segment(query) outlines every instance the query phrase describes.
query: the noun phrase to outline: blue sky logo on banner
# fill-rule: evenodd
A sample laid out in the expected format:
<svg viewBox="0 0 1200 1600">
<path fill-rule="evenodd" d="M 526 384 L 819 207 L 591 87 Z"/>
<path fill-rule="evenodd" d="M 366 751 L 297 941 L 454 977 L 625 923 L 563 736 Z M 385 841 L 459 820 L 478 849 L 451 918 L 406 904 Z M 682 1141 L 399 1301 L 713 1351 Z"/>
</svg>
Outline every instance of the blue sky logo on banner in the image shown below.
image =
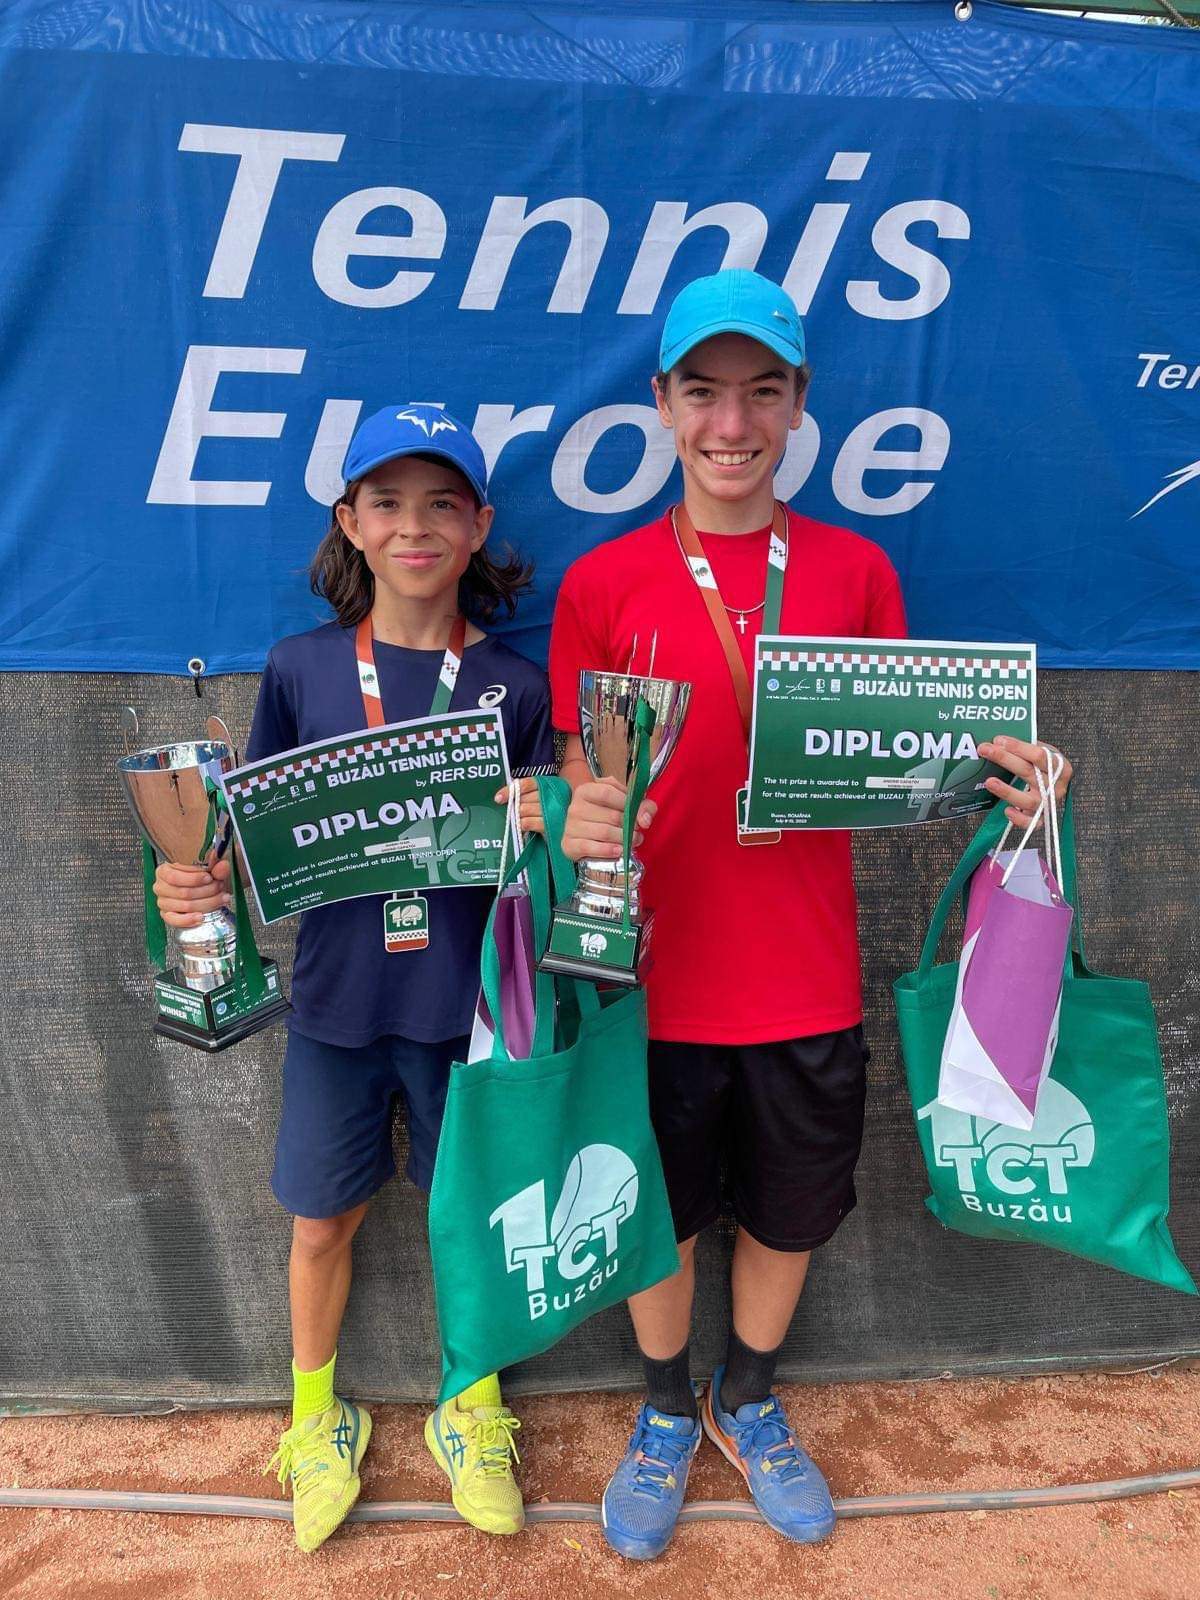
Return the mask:
<svg viewBox="0 0 1200 1600">
<path fill-rule="evenodd" d="M 648 393 L 663 312 L 682 283 L 720 266 L 754 266 L 787 285 L 805 317 L 814 372 L 809 411 L 779 471 L 778 492 L 814 517 L 851 526 L 884 545 L 901 572 L 915 635 L 1036 641 L 1047 666 L 1200 667 L 1200 372 L 1193 225 L 1200 194 L 1200 41 L 1180 31 L 1083 24 L 978 4 L 967 22 L 945 5 L 622 4 L 444 8 L 375 4 L 350 25 L 342 4 L 256 6 L 253 30 L 207 0 L 188 6 L 186 30 L 165 3 L 113 0 L 98 21 L 75 5 L 16 0 L 0 23 L 5 461 L 0 668 L 180 672 L 196 656 L 212 671 L 257 669 L 273 639 L 325 620 L 304 573 L 341 486 L 338 467 L 357 418 L 391 402 L 439 403 L 472 425 L 493 469 L 497 532 L 537 560 L 537 587 L 507 632 L 518 649 L 542 657 L 558 579 L 578 553 L 655 515 L 679 492 L 673 449 Z"/>
</svg>

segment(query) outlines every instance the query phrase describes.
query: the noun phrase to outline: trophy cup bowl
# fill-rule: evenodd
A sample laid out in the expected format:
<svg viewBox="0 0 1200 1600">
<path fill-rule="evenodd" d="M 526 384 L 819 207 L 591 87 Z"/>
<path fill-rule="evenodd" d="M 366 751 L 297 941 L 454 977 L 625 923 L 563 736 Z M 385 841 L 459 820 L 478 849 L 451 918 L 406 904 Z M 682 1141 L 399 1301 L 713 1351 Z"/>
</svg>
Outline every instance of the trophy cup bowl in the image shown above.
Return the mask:
<svg viewBox="0 0 1200 1600">
<path fill-rule="evenodd" d="M 677 745 L 690 699 L 690 683 L 611 672 L 582 671 L 579 693 L 581 740 L 589 767 L 596 780 L 607 777 L 628 784 L 635 752 L 635 714 L 639 700 L 645 700 L 655 714 L 655 724 L 650 736 L 650 784 L 661 774 Z M 631 917 L 641 917 L 640 886 L 644 868 L 631 851 L 629 859 L 607 860 L 584 859 L 578 866 L 578 910 L 590 915 L 619 919 L 623 915 L 626 881 L 629 885 Z"/>
<path fill-rule="evenodd" d="M 235 765 L 232 747 L 220 741 L 178 742 L 139 751 L 117 761 L 125 794 L 136 821 L 160 859 L 182 865 L 211 867 L 227 851 L 232 831 L 228 813 L 217 813 L 213 798 L 221 774 Z M 180 974 L 186 987 L 206 993 L 232 981 L 236 962 L 236 920 L 228 909 L 206 912 L 198 927 L 174 930 L 180 952 Z"/>
<path fill-rule="evenodd" d="M 156 1033 L 210 1052 L 220 1050 L 274 1022 L 291 1009 L 281 989 L 276 962 L 260 958 L 247 920 L 241 948 L 237 937 L 238 919 L 227 909 L 206 912 L 197 926 L 174 930 L 180 954 L 179 965 L 155 974 Z M 157 858 L 186 866 L 211 867 L 231 849 L 232 823 L 227 809 L 217 804 L 221 776 L 237 766 L 232 743 L 214 737 L 204 741 L 178 742 L 132 752 L 117 761 L 122 786 L 134 818 Z M 236 904 L 243 905 L 241 884 L 230 875 Z"/>
<path fill-rule="evenodd" d="M 576 893 L 554 909 L 546 953 L 539 965 L 545 970 L 634 988 L 645 965 L 653 918 L 642 904 L 641 884 L 644 868 L 631 852 L 618 860 L 585 859 L 578 864 Z M 654 727 L 649 733 L 649 784 L 659 776 L 676 748 L 690 700 L 691 683 L 627 673 L 585 670 L 581 672 L 579 695 L 581 739 L 590 771 L 597 780 L 608 777 L 627 785 L 632 780 L 638 740 L 637 709 L 644 701 L 654 713 Z M 624 923 L 627 900 L 630 925 Z"/>
</svg>

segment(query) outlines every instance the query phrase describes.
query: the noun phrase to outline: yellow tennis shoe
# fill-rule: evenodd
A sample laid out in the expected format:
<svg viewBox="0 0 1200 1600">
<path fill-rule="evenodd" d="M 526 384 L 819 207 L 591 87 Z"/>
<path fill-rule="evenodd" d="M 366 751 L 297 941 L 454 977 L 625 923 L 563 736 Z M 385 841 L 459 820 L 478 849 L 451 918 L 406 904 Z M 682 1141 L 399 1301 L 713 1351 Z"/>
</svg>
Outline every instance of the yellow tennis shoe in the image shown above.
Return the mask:
<svg viewBox="0 0 1200 1600">
<path fill-rule="evenodd" d="M 522 1424 L 505 1406 L 479 1406 L 470 1411 L 459 1410 L 455 1399 L 438 1406 L 425 1422 L 425 1440 L 433 1456 L 450 1480 L 453 1506 L 464 1519 L 483 1532 L 500 1535 L 516 1534 L 524 1527 L 525 1513 L 520 1490 L 513 1476 L 512 1462 L 519 1459 L 513 1436 Z"/>
<path fill-rule="evenodd" d="M 304 1552 L 314 1552 L 340 1525 L 358 1498 L 360 1489 L 359 1466 L 371 1437 L 372 1423 L 366 1410 L 335 1397 L 334 1403 L 322 1413 L 308 1417 L 285 1432 L 266 1471 L 278 1468 L 278 1481 L 285 1486 L 290 1479 L 296 1545 Z"/>
</svg>

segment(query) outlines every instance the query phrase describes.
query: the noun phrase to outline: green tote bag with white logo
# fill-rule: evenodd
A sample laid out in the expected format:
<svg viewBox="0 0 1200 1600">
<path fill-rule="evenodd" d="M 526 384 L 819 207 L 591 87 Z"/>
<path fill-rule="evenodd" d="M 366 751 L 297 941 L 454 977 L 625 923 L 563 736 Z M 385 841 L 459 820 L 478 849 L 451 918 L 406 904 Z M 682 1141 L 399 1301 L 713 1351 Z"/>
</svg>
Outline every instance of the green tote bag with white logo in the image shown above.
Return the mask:
<svg viewBox="0 0 1200 1600">
<path fill-rule="evenodd" d="M 1062 995 L 1059 1042 L 1031 1131 L 945 1108 L 937 1102 L 940 1061 L 956 987 L 957 963 L 934 966 L 939 941 L 952 906 L 1004 830 L 1003 807 L 998 807 L 980 827 L 942 893 L 927 934 L 919 967 L 894 983 L 901 1041 L 917 1127 L 932 1189 L 925 1204 L 944 1225 L 977 1237 L 1036 1242 L 1193 1295 L 1196 1285 L 1175 1252 L 1166 1221 L 1169 1202 L 1169 1139 L 1162 1067 L 1149 989 L 1140 981 L 1096 975 L 1086 964 L 1077 889 L 1071 795 L 1067 796 L 1062 833 L 1065 896 L 1075 905 L 1075 947 L 1068 952 Z"/>
<path fill-rule="evenodd" d="M 490 1058 L 452 1067 L 430 1202 L 429 1229 L 443 1358 L 442 1400 L 489 1373 L 545 1351 L 587 1317 L 672 1275 L 680 1263 L 648 1101 L 645 997 L 641 989 L 599 993 L 592 984 L 536 973 L 534 1041 L 529 1059 L 510 1060 L 499 1020 Z M 574 888 L 574 870 L 559 848 L 566 806 L 562 781 L 538 779 L 548 838 L 534 836 L 505 877 L 510 884 L 524 871 L 530 894 L 536 950 L 545 948 L 552 896 L 563 898 Z M 499 956 L 492 933 L 494 912 L 483 941 L 482 982 L 491 1017 L 501 1019 Z"/>
</svg>

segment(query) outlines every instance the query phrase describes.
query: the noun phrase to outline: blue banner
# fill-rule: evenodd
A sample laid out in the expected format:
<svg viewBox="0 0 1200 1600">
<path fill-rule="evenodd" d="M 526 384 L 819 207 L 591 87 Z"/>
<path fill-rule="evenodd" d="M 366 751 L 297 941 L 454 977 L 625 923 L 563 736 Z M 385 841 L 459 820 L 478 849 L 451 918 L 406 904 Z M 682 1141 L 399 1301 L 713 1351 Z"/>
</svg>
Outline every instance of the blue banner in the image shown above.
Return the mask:
<svg viewBox="0 0 1200 1600">
<path fill-rule="evenodd" d="M 1035 641 L 1047 666 L 1200 668 L 1200 369 L 1196 237 L 1200 198 L 1200 38 L 1181 30 L 1036 16 L 988 3 L 815 4 L 640 0 L 506 6 L 132 0 L 10 0 L 0 21 L 0 188 L 3 511 L 0 669 L 182 673 L 198 657 L 210 673 L 258 668 L 270 643 L 329 615 L 308 591 L 306 569 L 340 487 L 337 468 L 356 419 L 393 400 L 439 402 L 473 425 L 495 471 L 496 531 L 537 560 L 537 588 L 507 632 L 525 654 L 542 657 L 559 577 L 575 556 L 657 514 L 679 491 L 673 451 L 648 392 L 664 309 L 683 282 L 722 266 L 753 266 L 787 285 L 805 316 L 814 371 L 808 414 L 780 471 L 779 492 L 811 516 L 856 528 L 885 547 L 900 571 L 916 636 Z"/>
</svg>

